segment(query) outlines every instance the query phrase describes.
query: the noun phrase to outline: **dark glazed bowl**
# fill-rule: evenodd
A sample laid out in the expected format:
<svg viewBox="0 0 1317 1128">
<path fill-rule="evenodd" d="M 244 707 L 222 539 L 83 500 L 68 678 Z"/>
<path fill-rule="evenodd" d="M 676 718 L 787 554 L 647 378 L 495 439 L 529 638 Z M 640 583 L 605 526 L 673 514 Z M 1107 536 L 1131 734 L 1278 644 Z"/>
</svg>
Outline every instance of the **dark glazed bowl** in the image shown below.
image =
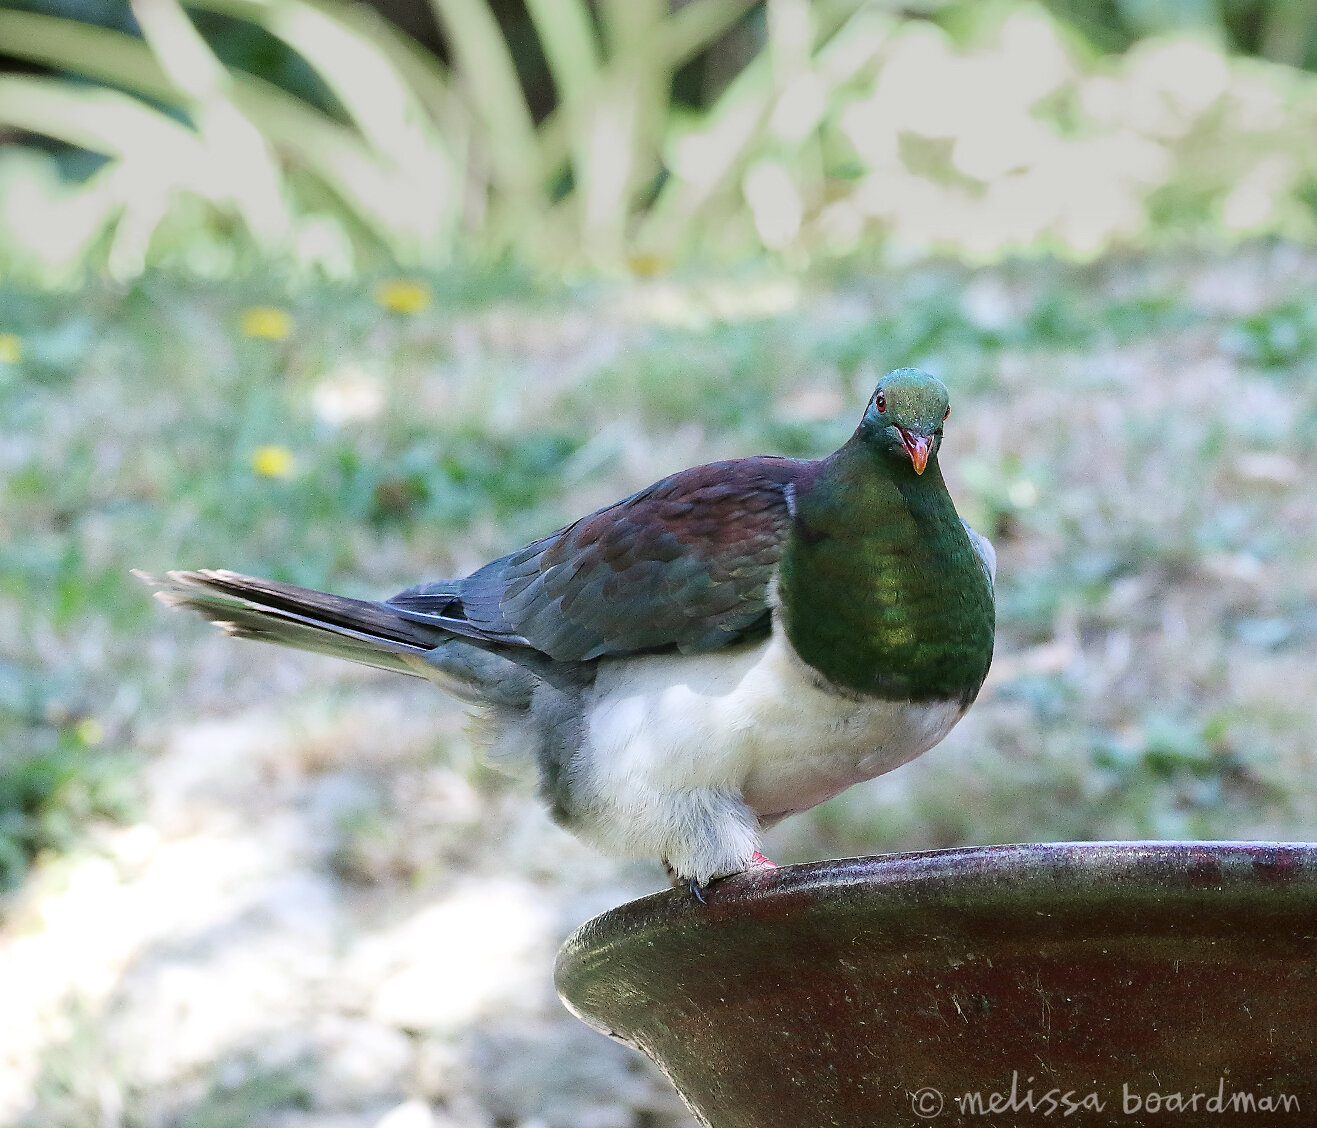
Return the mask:
<svg viewBox="0 0 1317 1128">
<path fill-rule="evenodd" d="M 585 924 L 564 944 L 557 965 L 557 988 L 570 1009 L 590 1025 L 643 1051 L 662 1067 L 702 1122 L 715 1128 L 868 1128 L 913 1124 L 1078 1125 L 1317 1124 L 1317 845 L 1262 843 L 1095 843 L 989 847 L 801 865 L 737 875 L 710 888 L 705 906 L 677 890 L 628 903 Z"/>
</svg>

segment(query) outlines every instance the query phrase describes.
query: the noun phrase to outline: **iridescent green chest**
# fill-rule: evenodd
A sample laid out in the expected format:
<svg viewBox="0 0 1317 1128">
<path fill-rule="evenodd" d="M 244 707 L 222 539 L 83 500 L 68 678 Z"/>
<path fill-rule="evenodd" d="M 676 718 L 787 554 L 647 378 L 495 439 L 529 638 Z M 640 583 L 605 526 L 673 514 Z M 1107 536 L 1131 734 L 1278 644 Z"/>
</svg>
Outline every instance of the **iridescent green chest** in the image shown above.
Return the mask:
<svg viewBox="0 0 1317 1128">
<path fill-rule="evenodd" d="M 799 655 L 832 684 L 866 695 L 895 700 L 926 701 L 959 699 L 968 705 L 981 687 L 991 661 L 995 623 L 993 592 L 985 568 L 958 517 L 935 464 L 922 476 L 906 475 L 905 480 L 851 471 L 823 483 L 800 501 L 779 571 L 778 590 L 785 632 Z"/>
</svg>

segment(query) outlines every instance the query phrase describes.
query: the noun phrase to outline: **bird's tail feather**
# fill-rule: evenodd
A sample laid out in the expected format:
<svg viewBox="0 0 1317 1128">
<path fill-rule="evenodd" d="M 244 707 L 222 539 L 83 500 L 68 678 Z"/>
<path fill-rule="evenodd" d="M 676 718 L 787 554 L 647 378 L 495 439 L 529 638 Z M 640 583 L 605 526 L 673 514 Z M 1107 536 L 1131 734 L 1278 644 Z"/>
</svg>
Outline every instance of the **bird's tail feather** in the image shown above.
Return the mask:
<svg viewBox="0 0 1317 1128">
<path fill-rule="evenodd" d="M 409 621 L 382 604 L 340 596 L 223 570 L 171 571 L 162 579 L 139 572 L 133 573 L 156 589 L 156 598 L 170 606 L 189 607 L 236 637 L 249 638 L 342 658 L 396 672 L 425 677 L 421 660 L 449 636 L 447 632 Z"/>
</svg>

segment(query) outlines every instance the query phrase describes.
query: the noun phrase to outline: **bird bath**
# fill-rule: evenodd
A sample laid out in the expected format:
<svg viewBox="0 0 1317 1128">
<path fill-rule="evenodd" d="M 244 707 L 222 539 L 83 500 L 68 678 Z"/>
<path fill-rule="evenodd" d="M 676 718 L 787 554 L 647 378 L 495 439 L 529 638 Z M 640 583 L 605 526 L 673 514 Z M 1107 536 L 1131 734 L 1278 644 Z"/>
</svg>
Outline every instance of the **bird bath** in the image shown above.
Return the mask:
<svg viewBox="0 0 1317 1128">
<path fill-rule="evenodd" d="M 1312 1124 L 1317 1116 L 1317 844 L 1123 842 L 1000 846 L 816 863 L 745 873 L 713 885 L 703 905 L 683 891 L 664 892 L 621 906 L 586 923 L 567 940 L 558 957 L 557 986 L 569 1008 L 590 1025 L 641 1050 L 659 1063 L 703 1123 L 715 1128 L 873 1128 L 924 1123 L 969 1124 Z"/>
</svg>

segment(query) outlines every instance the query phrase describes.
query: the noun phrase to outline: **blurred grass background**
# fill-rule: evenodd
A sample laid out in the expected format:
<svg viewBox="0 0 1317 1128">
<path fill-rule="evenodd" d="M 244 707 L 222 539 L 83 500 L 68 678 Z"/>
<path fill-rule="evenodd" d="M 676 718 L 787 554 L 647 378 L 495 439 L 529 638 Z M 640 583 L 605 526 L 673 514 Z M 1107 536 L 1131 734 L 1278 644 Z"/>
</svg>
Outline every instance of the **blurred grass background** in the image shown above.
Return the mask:
<svg viewBox="0 0 1317 1128">
<path fill-rule="evenodd" d="M 527 786 L 482 767 L 452 702 L 409 680 L 232 641 L 157 608 L 127 570 L 220 565 L 368 597 L 465 569 L 687 464 L 750 453 L 819 455 L 844 440 L 877 375 L 905 363 L 933 370 L 953 391 L 945 466 L 959 507 L 999 547 L 999 648 L 988 687 L 967 720 L 932 754 L 778 828 L 769 851 L 783 860 L 984 842 L 1076 837 L 1311 837 L 1317 724 L 1317 251 L 1317 3 L 1226 0 L 887 3 L 721 0 L 438 0 L 365 6 L 322 0 L 9 0 L 0 7 L 0 989 L 0 1122 L 38 1125 L 671 1126 L 687 1123 L 660 1080 L 559 1013 L 547 983 L 553 944 L 590 913 L 662 883 L 657 867 L 602 861 L 547 824 Z"/>
</svg>

